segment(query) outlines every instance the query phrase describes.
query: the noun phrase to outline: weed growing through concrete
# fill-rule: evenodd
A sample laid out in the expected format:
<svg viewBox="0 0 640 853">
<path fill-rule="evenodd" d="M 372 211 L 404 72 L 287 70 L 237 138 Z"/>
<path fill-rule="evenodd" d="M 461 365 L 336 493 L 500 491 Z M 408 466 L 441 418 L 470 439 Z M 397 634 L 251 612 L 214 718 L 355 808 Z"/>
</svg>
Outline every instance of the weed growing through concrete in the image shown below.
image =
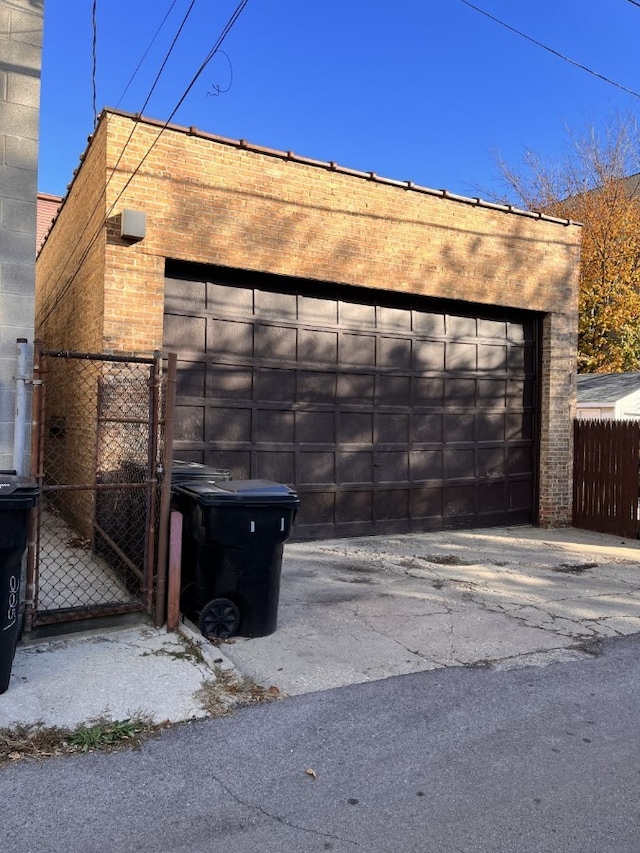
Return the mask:
<svg viewBox="0 0 640 853">
<path fill-rule="evenodd" d="M 209 716 L 216 717 L 226 716 L 238 708 L 258 702 L 278 700 L 282 695 L 277 687 L 273 686 L 268 688 L 262 687 L 249 678 L 241 676 L 231 670 L 225 670 L 218 667 L 214 670 L 216 675 L 214 680 L 204 681 L 200 689 L 195 696 Z"/>
<path fill-rule="evenodd" d="M 0 728 L 0 765 L 28 758 L 42 759 L 49 757 L 68 755 L 99 750 L 113 751 L 119 748 L 137 746 L 145 739 L 167 727 L 166 723 L 156 724 L 143 714 L 118 721 L 101 719 L 70 729 L 55 727 L 45 727 L 41 724 L 27 725 L 20 725 L 13 729 Z"/>
</svg>

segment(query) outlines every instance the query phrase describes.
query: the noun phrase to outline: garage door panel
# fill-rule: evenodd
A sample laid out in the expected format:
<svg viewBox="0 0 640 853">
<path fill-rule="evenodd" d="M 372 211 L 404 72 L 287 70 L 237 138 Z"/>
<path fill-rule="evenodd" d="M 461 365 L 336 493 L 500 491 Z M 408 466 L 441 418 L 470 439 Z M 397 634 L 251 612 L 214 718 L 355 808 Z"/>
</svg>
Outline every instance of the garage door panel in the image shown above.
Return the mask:
<svg viewBox="0 0 640 853">
<path fill-rule="evenodd" d="M 295 485 L 302 499 L 295 535 L 304 539 L 531 521 L 534 499 L 537 352 L 532 319 L 442 310 L 434 302 L 376 292 L 338 290 L 337 286 L 272 279 L 256 274 L 212 270 L 210 282 L 167 280 L 165 339 L 179 352 L 175 456 L 230 469 L 235 478 L 259 477 Z"/>
<path fill-rule="evenodd" d="M 445 369 L 449 371 L 461 370 L 466 371 L 475 372 L 477 368 L 477 345 L 468 343 L 447 342 L 445 352 Z"/>
<path fill-rule="evenodd" d="M 334 530 L 336 518 L 336 492 L 322 492 L 310 491 L 305 494 L 305 499 L 301 503 L 296 519 L 296 529 L 306 528 L 312 531 L 318 528 Z"/>
<path fill-rule="evenodd" d="M 338 377 L 338 400 L 340 404 L 347 403 L 358 403 L 364 405 L 372 405 L 374 401 L 375 389 L 375 374 L 359 374 L 341 373 Z"/>
<path fill-rule="evenodd" d="M 508 412 L 505 417 L 506 427 L 506 439 L 509 441 L 515 441 L 522 440 L 529 441 L 533 439 L 534 435 L 534 419 L 533 412 Z"/>
<path fill-rule="evenodd" d="M 205 394 L 206 366 L 201 362 L 188 362 L 183 360 L 176 377 L 176 394 L 181 397 L 195 397 L 202 398 Z"/>
<path fill-rule="evenodd" d="M 443 422 L 444 418 L 444 414 L 413 414 L 411 417 L 411 445 L 423 443 L 442 443 L 444 434 Z"/>
<path fill-rule="evenodd" d="M 418 371 L 443 371 L 445 368 L 445 343 L 441 341 L 436 341 L 421 339 L 415 339 L 413 342 L 413 368 Z"/>
<path fill-rule="evenodd" d="M 492 338 L 498 340 L 505 340 L 507 333 L 507 324 L 502 320 L 493 320 L 481 318 L 477 318 L 477 333 L 479 338 Z"/>
<path fill-rule="evenodd" d="M 475 317 L 450 315 L 445 316 L 446 335 L 454 339 L 458 339 L 468 337 L 476 337 L 477 331 L 477 321 Z"/>
<path fill-rule="evenodd" d="M 336 514 L 338 524 L 347 524 L 357 522 L 370 524 L 373 519 L 373 498 L 371 490 L 366 490 L 356 491 L 349 491 L 339 492 L 336 497 L 337 501 Z"/>
<path fill-rule="evenodd" d="M 410 491 L 407 489 L 388 489 L 374 492 L 374 514 L 376 522 L 393 520 L 406 522 L 408 520 L 410 511 Z"/>
<path fill-rule="evenodd" d="M 342 301 L 338 303 L 340 325 L 344 327 L 354 327 L 360 329 L 367 328 L 375 328 L 376 324 L 376 310 L 375 305 L 346 302 Z"/>
<path fill-rule="evenodd" d="M 507 404 L 506 389 L 507 391 L 507 384 L 506 380 L 494 378 L 478 377 L 477 384 L 478 403 L 484 408 L 504 408 Z"/>
<path fill-rule="evenodd" d="M 337 453 L 338 471 L 338 483 L 373 483 L 373 451 L 342 451 Z"/>
<path fill-rule="evenodd" d="M 489 448 L 481 448 L 477 450 L 478 464 L 478 476 L 483 478 L 504 477 L 506 472 L 505 450 L 504 446 Z"/>
<path fill-rule="evenodd" d="M 303 328 L 298 332 L 298 358 L 302 361 L 308 361 L 316 363 L 322 362 L 330 364 L 337 364 L 338 360 L 338 336 L 337 332 L 333 332 L 314 330 Z"/>
<path fill-rule="evenodd" d="M 195 406 L 181 405 L 176 411 L 174 431 L 176 441 L 199 443 L 204 441 L 204 406 Z"/>
<path fill-rule="evenodd" d="M 296 294 L 281 292 L 266 291 L 261 289 L 256 289 L 254 297 L 255 309 L 256 316 L 261 318 L 288 319 L 294 321 L 297 319 L 297 298 Z"/>
<path fill-rule="evenodd" d="M 421 335 L 428 336 L 437 339 L 443 338 L 445 334 L 445 315 L 441 313 L 434 313 L 414 309 L 412 312 L 412 325 L 413 331 Z"/>
<path fill-rule="evenodd" d="M 318 326 L 336 325 L 338 321 L 338 305 L 335 299 L 325 299 L 303 295 L 298 296 L 298 319 L 303 323 Z"/>
<path fill-rule="evenodd" d="M 336 401 L 338 377 L 336 373 L 321 371 L 313 371 L 299 370 L 298 375 L 297 398 L 298 403 L 317 404 L 325 403 L 335 406 Z"/>
<path fill-rule="evenodd" d="M 205 411 L 205 441 L 210 442 L 222 441 L 245 442 L 250 443 L 252 436 L 252 409 L 228 408 L 220 409 L 209 406 Z"/>
<path fill-rule="evenodd" d="M 442 481 L 444 478 L 444 471 L 443 450 L 411 450 L 409 456 L 411 481 L 432 480 Z"/>
<path fill-rule="evenodd" d="M 508 492 L 509 508 L 512 510 L 531 510 L 532 506 L 532 496 L 528 481 L 525 480 L 521 481 L 513 481 L 508 484 Z"/>
<path fill-rule="evenodd" d="M 411 380 L 409 376 L 400 376 L 396 375 L 378 374 L 376 384 L 376 401 L 379 406 L 396 407 L 409 407 L 411 404 Z"/>
<path fill-rule="evenodd" d="M 445 397 L 448 401 L 453 402 L 457 405 L 466 405 L 474 407 L 476 398 L 476 378 L 465 378 L 453 376 L 445 378 Z"/>
<path fill-rule="evenodd" d="M 379 413 L 376 415 L 375 428 L 375 440 L 376 444 L 400 444 L 408 447 L 410 439 L 410 415 L 407 413 Z"/>
<path fill-rule="evenodd" d="M 256 475 L 252 473 L 252 453 L 251 449 L 238 450 L 222 443 L 217 450 L 207 450 L 204 454 L 204 459 L 195 461 L 201 461 L 205 464 L 223 470 L 229 470 L 234 479 L 248 479 Z M 183 452 L 180 456 L 184 458 Z"/>
<path fill-rule="evenodd" d="M 255 413 L 255 435 L 258 439 L 268 437 L 271 441 L 279 443 L 293 443 L 295 440 L 295 418 L 294 413 L 290 410 L 262 410 L 258 409 Z"/>
<path fill-rule="evenodd" d="M 295 412 L 296 430 L 296 441 L 300 444 L 310 443 L 315 444 L 328 444 L 332 445 L 336 444 L 335 416 L 334 412 L 302 411 Z"/>
<path fill-rule="evenodd" d="M 374 428 L 374 420 L 373 413 L 369 412 L 352 412 L 342 411 L 339 416 L 339 429 L 338 442 L 343 445 L 346 444 L 373 444 Z"/>
<path fill-rule="evenodd" d="M 503 481 L 499 483 L 480 483 L 478 489 L 478 500 L 480 513 L 497 513 L 502 511 L 505 505 L 506 499 L 506 485 Z"/>
<path fill-rule="evenodd" d="M 295 361 L 297 357 L 297 332 L 296 328 L 259 324 L 255 326 L 256 334 L 256 357 L 262 360 L 269 359 Z"/>
<path fill-rule="evenodd" d="M 206 287 L 207 310 L 226 316 L 237 316 L 239 312 L 251 315 L 253 311 L 254 299 L 254 293 L 253 288 L 238 287 L 209 281 Z"/>
<path fill-rule="evenodd" d="M 476 476 L 475 463 L 475 451 L 469 448 L 465 449 L 459 447 L 454 449 L 445 449 L 443 454 L 444 460 L 444 474 L 446 480 L 457 479 L 471 479 Z"/>
<path fill-rule="evenodd" d="M 505 438 L 505 414 L 501 411 L 495 412 L 483 412 L 475 415 L 475 434 L 477 442 L 492 442 L 494 441 L 503 442 Z"/>
<path fill-rule="evenodd" d="M 165 315 L 164 326 L 164 336 L 165 346 L 183 354 L 190 352 L 203 353 L 206 347 L 206 318 L 200 317 L 189 317 L 176 314 L 174 315 Z"/>
<path fill-rule="evenodd" d="M 378 366 L 385 368 L 393 368 L 402 370 L 411 369 L 412 363 L 412 353 L 411 340 L 404 338 L 395 338 L 382 336 L 379 340 L 379 345 Z"/>
<path fill-rule="evenodd" d="M 226 320 L 210 319 L 208 323 L 207 342 L 207 352 L 215 351 L 222 356 L 228 355 L 235 356 L 252 357 L 254 345 L 254 327 L 252 323 L 245 323 Z"/>
<path fill-rule="evenodd" d="M 380 305 L 377 308 L 377 327 L 383 330 L 395 330 L 403 332 L 410 332 L 412 327 L 412 318 L 410 309 L 392 307 Z"/>
<path fill-rule="evenodd" d="M 444 490 L 442 486 L 433 486 L 429 487 L 421 486 L 415 486 L 410 493 L 410 502 L 411 518 L 418 520 L 427 519 L 442 520 L 444 516 L 443 500 L 444 496 Z"/>
<path fill-rule="evenodd" d="M 445 415 L 445 439 L 447 443 L 464 442 L 473 442 L 475 437 L 475 419 L 474 414 L 461 412 L 461 411 Z"/>
<path fill-rule="evenodd" d="M 202 281 L 194 281 L 181 279 L 167 278 L 165 282 L 164 305 L 166 314 L 194 314 L 202 310 L 206 300 L 206 283 Z"/>
<path fill-rule="evenodd" d="M 335 453 L 316 450 L 312 452 L 301 451 L 299 455 L 299 470 L 297 480 L 300 484 L 310 485 L 315 484 L 332 484 L 336 482 L 335 459 Z"/>
<path fill-rule="evenodd" d="M 507 367 L 507 347 L 504 346 L 479 344 L 477 348 L 477 366 L 480 371 L 506 371 Z"/>
<path fill-rule="evenodd" d="M 473 518 L 476 514 L 476 487 L 471 485 L 468 486 L 460 485 L 458 486 L 445 486 L 443 496 L 443 502 L 444 518 L 450 521 L 456 518 L 460 520 L 467 518 Z"/>
<path fill-rule="evenodd" d="M 259 401 L 290 401 L 295 399 L 296 393 L 296 373 L 292 370 L 285 370 L 265 368 L 259 368 L 257 373 L 256 382 L 256 399 Z"/>
<path fill-rule="evenodd" d="M 531 471 L 532 457 L 532 450 L 530 446 L 523 446 L 509 447 L 507 451 L 507 469 L 510 474 L 527 474 Z"/>
<path fill-rule="evenodd" d="M 374 465 L 375 471 L 375 481 L 378 483 L 394 483 L 407 482 L 409 479 L 409 455 L 408 451 L 388 451 L 378 450 L 375 455 Z"/>
<path fill-rule="evenodd" d="M 440 406 L 444 404 L 444 392 L 445 384 L 443 378 L 430 378 L 414 377 L 412 384 L 412 405 L 417 407 Z"/>
<path fill-rule="evenodd" d="M 251 400 L 253 385 L 253 369 L 230 364 L 208 364 L 206 372 L 206 396 L 210 399 L 238 399 Z M 179 372 L 183 369 L 181 364 Z"/>
<path fill-rule="evenodd" d="M 341 333 L 339 341 L 339 359 L 342 364 L 359 365 L 365 367 L 375 367 L 376 363 L 376 338 L 372 336 L 363 335 L 351 333 Z"/>
<path fill-rule="evenodd" d="M 272 449 L 266 450 L 258 450 L 254 451 L 255 457 L 255 473 L 253 476 L 259 479 L 265 479 L 283 483 L 290 483 L 295 482 L 295 464 L 294 453 L 291 451 L 279 451 Z"/>
</svg>

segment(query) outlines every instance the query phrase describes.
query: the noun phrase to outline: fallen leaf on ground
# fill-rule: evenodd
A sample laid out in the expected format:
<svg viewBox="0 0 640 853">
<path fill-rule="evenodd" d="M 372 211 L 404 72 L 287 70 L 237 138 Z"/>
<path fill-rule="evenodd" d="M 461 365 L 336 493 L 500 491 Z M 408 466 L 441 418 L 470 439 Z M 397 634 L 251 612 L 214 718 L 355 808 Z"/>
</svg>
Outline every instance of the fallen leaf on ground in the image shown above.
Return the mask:
<svg viewBox="0 0 640 853">
<path fill-rule="evenodd" d="M 315 771 L 311 768 L 307 768 L 305 772 L 308 775 L 315 779 L 317 779 L 317 775 Z"/>
</svg>

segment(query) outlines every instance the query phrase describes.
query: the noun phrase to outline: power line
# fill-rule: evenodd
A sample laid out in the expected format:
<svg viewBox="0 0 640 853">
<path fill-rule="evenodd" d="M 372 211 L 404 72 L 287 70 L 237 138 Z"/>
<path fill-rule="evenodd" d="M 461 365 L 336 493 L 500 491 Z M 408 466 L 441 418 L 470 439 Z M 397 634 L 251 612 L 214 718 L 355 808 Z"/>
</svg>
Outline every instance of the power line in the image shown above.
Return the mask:
<svg viewBox="0 0 640 853">
<path fill-rule="evenodd" d="M 146 49 L 143 55 L 130 78 L 118 100 L 116 103 L 116 108 L 118 107 L 138 73 L 148 54 L 155 41 L 175 6 L 178 0 L 173 0 L 168 10 Z"/>
<path fill-rule="evenodd" d="M 631 95 L 640 99 L 640 93 L 630 89 L 576 61 L 568 57 L 539 41 L 531 37 L 473 4 L 467 0 L 460 0 L 460 2 L 498 24 L 566 62 Z M 640 7 L 640 3 L 630 0 L 629 1 Z"/>
<path fill-rule="evenodd" d="M 640 2 L 637 2 L 637 0 L 628 0 L 631 4 L 636 6 L 636 7 L 640 8 Z"/>
<path fill-rule="evenodd" d="M 97 0 L 93 0 L 92 9 L 92 83 L 93 105 L 93 126 L 95 129 L 97 122 L 97 110 L 96 106 L 97 100 L 96 86 L 97 64 Z"/>
<path fill-rule="evenodd" d="M 176 105 L 142 158 L 127 180 L 108 210 L 97 229 L 82 253 L 71 276 L 49 308 L 45 310 L 44 317 L 38 319 L 39 326 L 44 323 L 69 290 L 95 242 L 116 205 L 146 160 L 193 87 L 213 57 L 219 50 L 222 44 L 244 10 L 250 0 L 241 0 L 213 46 L 198 69 Z M 106 192 L 107 187 L 114 173 L 135 130 L 136 124 L 124 145 L 117 162 L 91 214 L 87 219 L 87 223 L 96 211 L 101 198 Z M 61 281 L 64 273 L 64 267 L 57 280 L 56 285 Z M 196 0 L 193 1 L 186 16 L 188 16 Z M 86 228 L 80 233 L 80 239 L 85 232 Z M 139 120 L 140 113 L 135 120 Z"/>
</svg>

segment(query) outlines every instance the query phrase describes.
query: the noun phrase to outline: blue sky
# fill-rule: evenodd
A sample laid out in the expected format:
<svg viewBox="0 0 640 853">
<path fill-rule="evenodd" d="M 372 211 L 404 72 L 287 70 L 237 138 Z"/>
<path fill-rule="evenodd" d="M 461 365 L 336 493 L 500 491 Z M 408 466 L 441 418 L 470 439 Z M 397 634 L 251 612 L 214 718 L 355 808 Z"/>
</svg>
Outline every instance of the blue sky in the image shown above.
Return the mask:
<svg viewBox="0 0 640 853">
<path fill-rule="evenodd" d="M 561 160 L 568 144 L 566 127 L 579 131 L 591 123 L 605 122 L 615 113 L 638 113 L 640 99 L 583 71 L 502 27 L 459 0 L 250 0 L 221 47 L 174 115 L 173 123 L 322 160 L 334 160 L 340 165 L 466 195 L 488 197 L 505 192 L 496 163 L 496 152 L 513 167 L 521 163 L 527 149 L 552 162 Z M 97 0 L 96 108 L 113 107 L 167 121 L 237 7 L 239 0 L 197 0 L 152 94 L 150 90 L 192 0 Z M 92 0 L 45 0 L 40 139 L 39 190 L 63 196 L 93 128 Z M 640 5 L 626 0 L 475 0 L 475 5 L 549 47 L 634 92 L 640 93 L 640 66 L 637 61 L 640 30 Z M 131 82 L 131 78 L 169 10 L 168 17 Z"/>
</svg>

